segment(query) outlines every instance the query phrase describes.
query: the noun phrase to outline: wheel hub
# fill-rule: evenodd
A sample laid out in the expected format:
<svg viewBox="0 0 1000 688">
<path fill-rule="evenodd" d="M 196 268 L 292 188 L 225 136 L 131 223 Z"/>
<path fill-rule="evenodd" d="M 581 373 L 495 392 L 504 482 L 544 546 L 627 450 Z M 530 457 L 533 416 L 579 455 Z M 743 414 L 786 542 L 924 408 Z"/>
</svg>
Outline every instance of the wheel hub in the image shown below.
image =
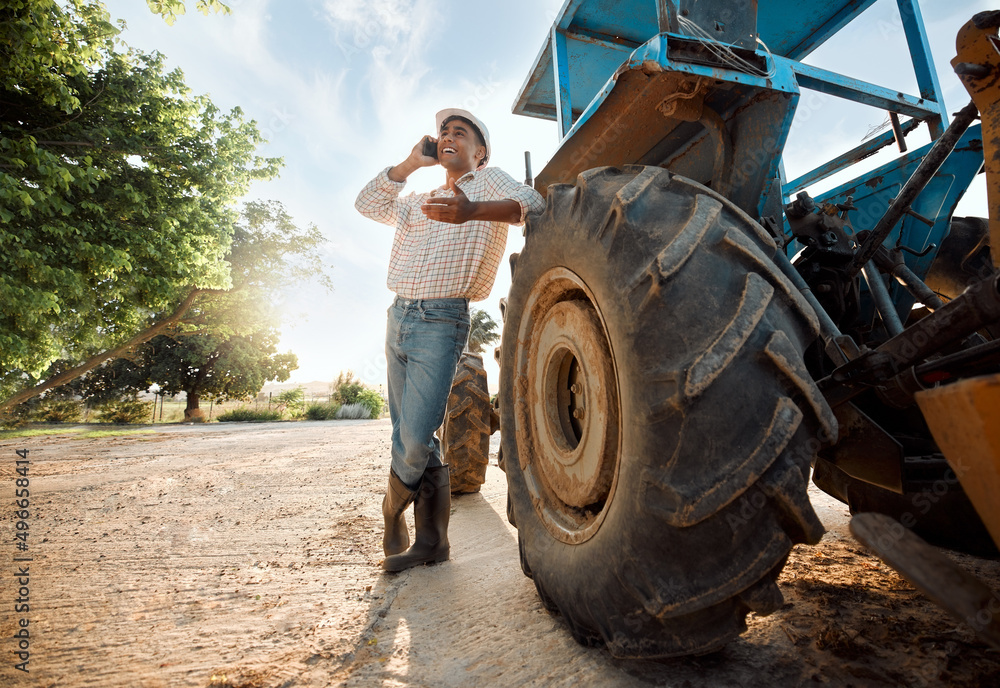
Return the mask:
<svg viewBox="0 0 1000 688">
<path fill-rule="evenodd" d="M 536 342 L 533 374 L 536 410 L 533 416 L 541 450 L 541 467 L 549 486 L 562 501 L 571 506 L 584 507 L 607 495 L 614 463 L 604 453 L 609 405 L 606 392 L 613 372 L 610 366 L 610 354 L 594 307 L 583 301 L 567 301 L 555 305 L 542 317 Z"/>
<path fill-rule="evenodd" d="M 556 537 L 567 542 L 581 542 L 592 536 L 600 525 L 613 496 L 619 460 L 620 414 L 614 358 L 602 316 L 589 290 L 578 276 L 562 267 L 547 272 L 534 286 L 519 328 L 517 402 L 518 431 L 519 460 L 536 508 L 544 524 Z"/>
</svg>

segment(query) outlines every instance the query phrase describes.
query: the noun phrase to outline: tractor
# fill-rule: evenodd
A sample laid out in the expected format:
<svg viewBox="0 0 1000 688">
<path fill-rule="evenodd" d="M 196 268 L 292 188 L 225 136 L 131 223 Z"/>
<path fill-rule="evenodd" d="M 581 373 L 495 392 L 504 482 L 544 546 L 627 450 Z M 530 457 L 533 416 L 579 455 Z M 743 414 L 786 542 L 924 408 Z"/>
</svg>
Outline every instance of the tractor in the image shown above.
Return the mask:
<svg viewBox="0 0 1000 688">
<path fill-rule="evenodd" d="M 977 14 L 959 33 L 954 67 L 973 100 L 951 117 L 943 103 L 918 0 L 896 0 L 919 91 L 912 95 L 806 64 L 803 59 L 873 5 L 875 0 L 567 0 L 554 22 L 513 107 L 513 113 L 556 121 L 562 143 L 532 183 L 546 199 L 546 211 L 527 220 L 523 250 L 511 256 L 512 285 L 503 305 L 499 406 L 503 468 L 508 482 L 508 518 L 517 530 L 521 566 L 546 608 L 559 613 L 580 644 L 605 647 L 616 657 L 657 658 L 711 653 L 745 631 L 747 613 L 770 614 L 784 603 L 776 581 L 795 543 L 817 543 L 825 531 L 807 496 L 808 481 L 851 507 L 858 535 L 901 569 L 918 567 L 929 544 L 992 555 L 1000 538 L 1000 511 L 993 498 L 1000 485 L 1000 298 L 994 252 L 1000 237 L 999 11 Z M 811 90 L 888 112 L 890 127 L 804 175 L 787 180 L 782 156 L 803 93 Z M 890 161 L 814 198 L 805 190 L 892 145 L 900 151 Z M 954 218 L 955 207 L 977 174 L 986 171 L 990 218 Z M 905 137 L 925 126 L 931 143 L 910 151 Z M 988 594 L 955 614 L 1000 602 Z"/>
</svg>

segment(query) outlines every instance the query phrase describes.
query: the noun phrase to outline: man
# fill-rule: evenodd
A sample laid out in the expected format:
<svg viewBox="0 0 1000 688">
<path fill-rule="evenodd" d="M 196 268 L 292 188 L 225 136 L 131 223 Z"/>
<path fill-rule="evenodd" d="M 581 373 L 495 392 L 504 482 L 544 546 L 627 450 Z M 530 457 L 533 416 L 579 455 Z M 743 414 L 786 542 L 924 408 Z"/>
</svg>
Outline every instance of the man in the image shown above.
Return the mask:
<svg viewBox="0 0 1000 688">
<path fill-rule="evenodd" d="M 419 564 L 440 562 L 449 558 L 447 531 L 450 509 L 450 477 L 447 465 L 442 465 L 440 443 L 433 433 L 441 425 L 457 364 L 467 341 L 470 325 L 468 302 L 483 300 L 489 295 L 505 248 L 508 224 L 522 225 L 528 212 L 540 212 L 545 206 L 539 194 L 499 169 L 486 167 L 491 151 L 488 129 L 471 112 L 449 108 L 436 114 L 438 138 L 424 137 L 401 164 L 385 169 L 360 192 L 355 207 L 365 216 L 396 228 L 386 284 L 398 295 L 388 313 L 386 340 L 389 409 L 392 422 L 392 460 L 386 496 L 383 500 L 385 571 L 400 571 Z M 434 192 L 399 197 L 408 176 L 418 169 L 439 164 L 445 169 L 445 184 Z M 415 538 L 411 548 L 403 512 L 414 502 Z"/>
</svg>

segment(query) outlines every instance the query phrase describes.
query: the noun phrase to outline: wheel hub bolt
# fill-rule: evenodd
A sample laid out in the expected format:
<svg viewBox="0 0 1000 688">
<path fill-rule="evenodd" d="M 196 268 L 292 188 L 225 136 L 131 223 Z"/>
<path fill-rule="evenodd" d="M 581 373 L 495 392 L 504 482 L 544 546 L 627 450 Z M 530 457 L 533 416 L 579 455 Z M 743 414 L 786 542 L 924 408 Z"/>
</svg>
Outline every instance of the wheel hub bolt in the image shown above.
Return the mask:
<svg viewBox="0 0 1000 688">
<path fill-rule="evenodd" d="M 579 394 L 582 390 L 581 384 L 575 383 L 571 385 L 570 390 L 573 394 Z"/>
<path fill-rule="evenodd" d="M 574 418 L 578 420 L 583 419 L 584 415 L 584 409 L 582 408 L 578 408 L 574 410 L 572 414 Z"/>
</svg>

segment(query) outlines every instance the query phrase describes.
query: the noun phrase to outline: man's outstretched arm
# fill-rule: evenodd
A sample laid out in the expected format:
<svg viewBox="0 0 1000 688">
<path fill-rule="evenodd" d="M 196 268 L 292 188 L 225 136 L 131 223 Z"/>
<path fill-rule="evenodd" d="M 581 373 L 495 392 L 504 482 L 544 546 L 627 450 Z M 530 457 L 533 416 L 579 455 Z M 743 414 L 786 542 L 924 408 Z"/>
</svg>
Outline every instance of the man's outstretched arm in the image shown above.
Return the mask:
<svg viewBox="0 0 1000 688">
<path fill-rule="evenodd" d="M 479 220 L 511 224 L 520 222 L 522 213 L 521 204 L 514 200 L 508 199 L 492 201 L 470 201 L 462 190 L 455 184 L 454 180 L 449 180 L 451 189 L 455 195 L 452 197 L 434 198 L 420 207 L 429 219 L 455 224 L 460 224 L 470 221 Z"/>
</svg>

